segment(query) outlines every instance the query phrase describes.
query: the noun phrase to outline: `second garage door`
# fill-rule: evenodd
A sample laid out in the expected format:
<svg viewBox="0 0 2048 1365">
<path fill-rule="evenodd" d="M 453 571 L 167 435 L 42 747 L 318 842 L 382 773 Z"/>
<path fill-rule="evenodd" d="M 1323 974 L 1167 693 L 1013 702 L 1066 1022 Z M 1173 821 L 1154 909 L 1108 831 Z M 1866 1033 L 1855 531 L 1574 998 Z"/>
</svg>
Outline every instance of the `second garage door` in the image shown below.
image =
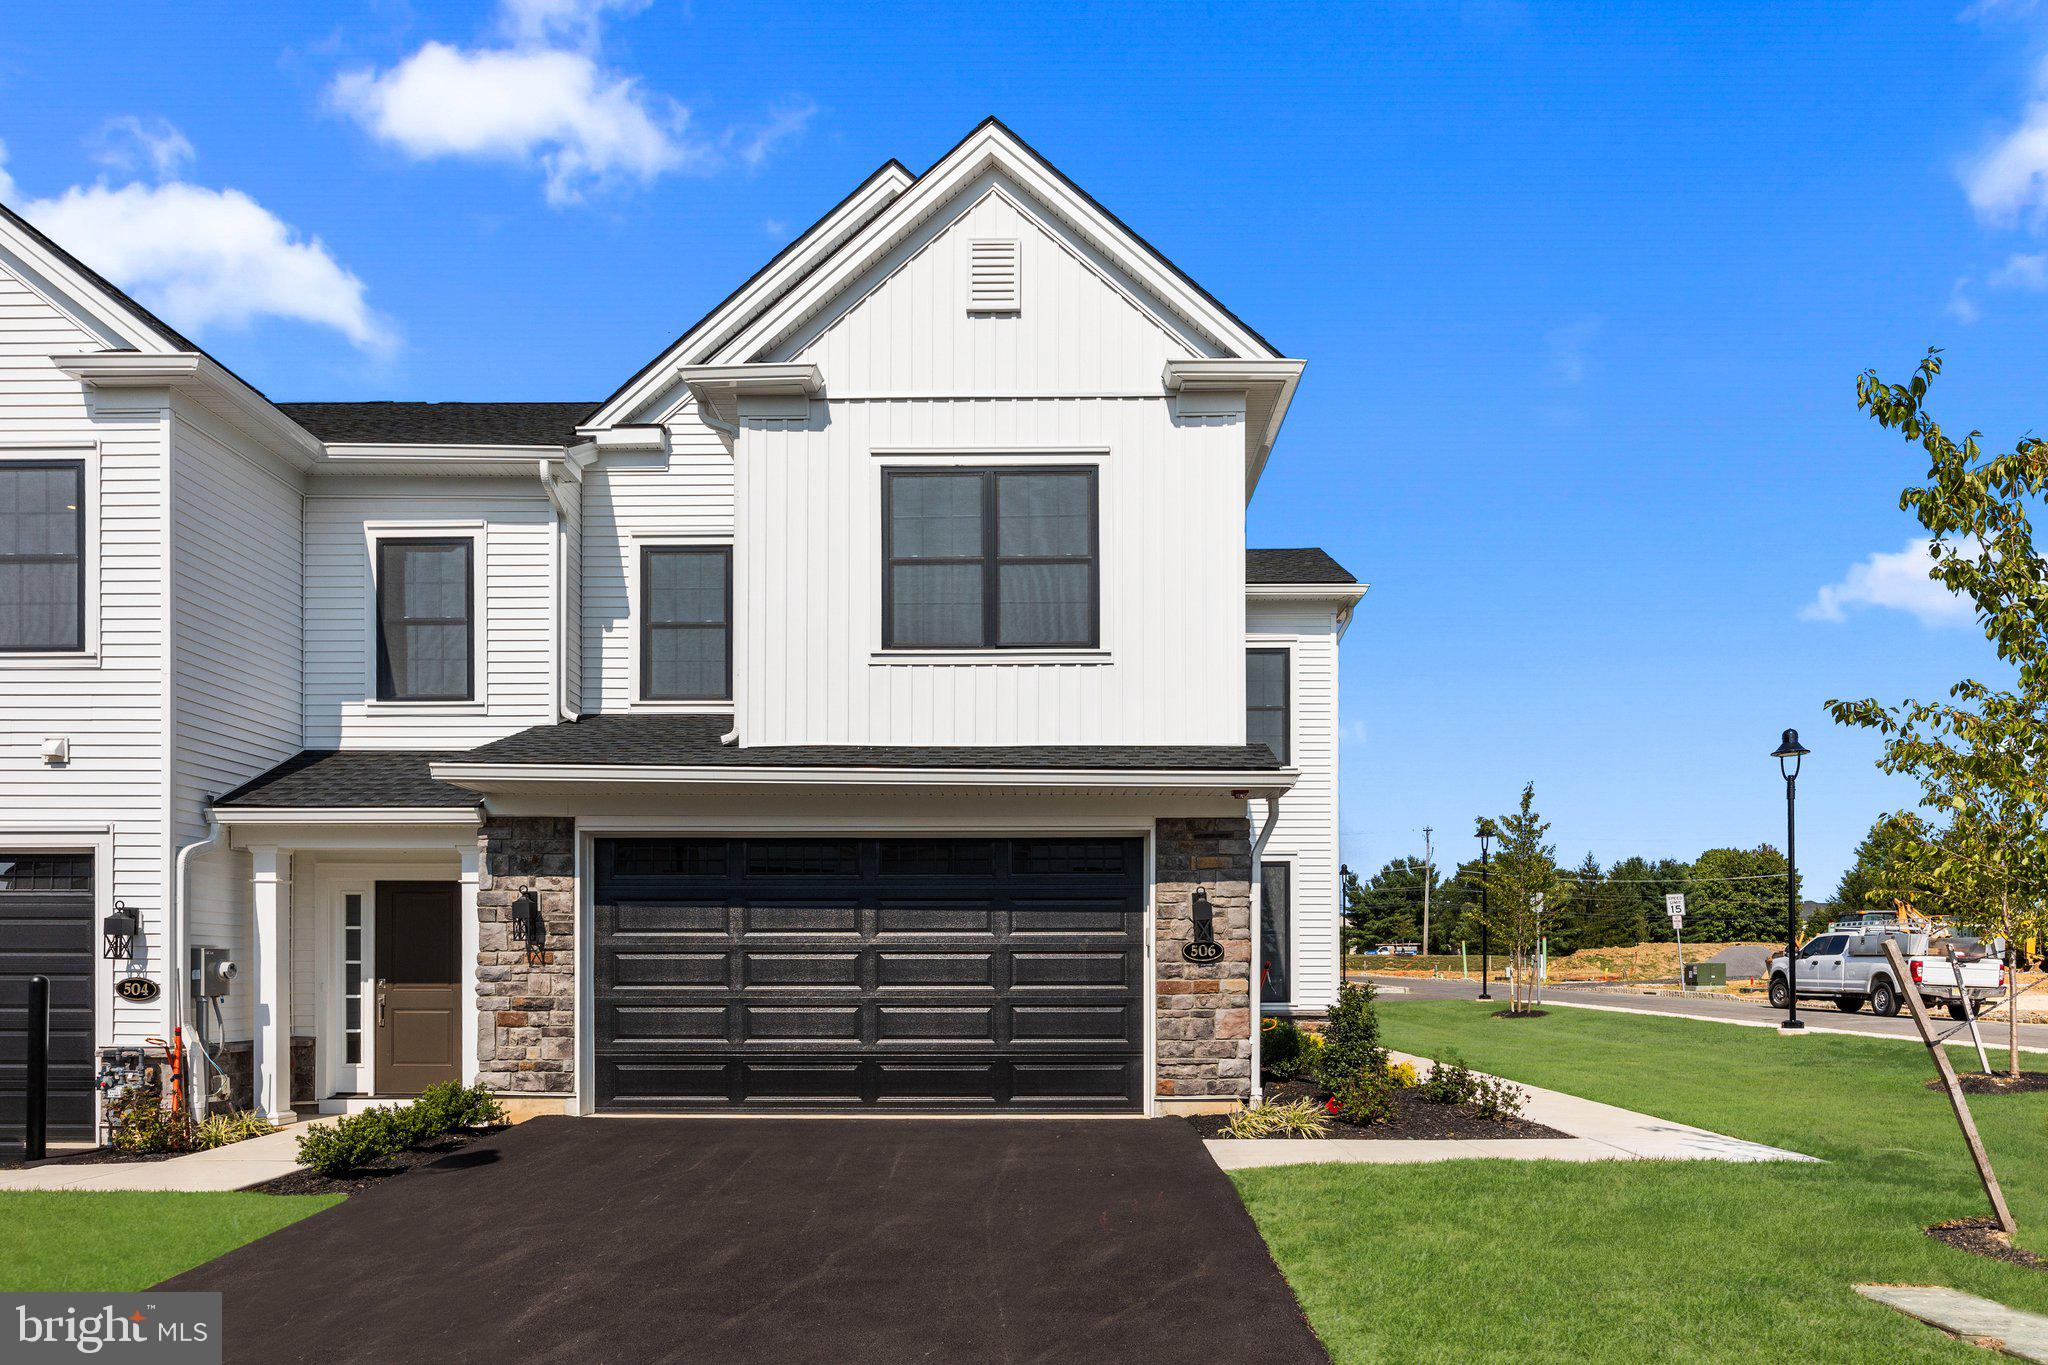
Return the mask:
<svg viewBox="0 0 2048 1365">
<path fill-rule="evenodd" d="M 660 1110 L 728 1106 L 1132 1110 L 1143 1105 L 1144 843 L 1135 839 L 620 839 L 596 842 L 596 1101 L 607 1110 Z"/>
</svg>

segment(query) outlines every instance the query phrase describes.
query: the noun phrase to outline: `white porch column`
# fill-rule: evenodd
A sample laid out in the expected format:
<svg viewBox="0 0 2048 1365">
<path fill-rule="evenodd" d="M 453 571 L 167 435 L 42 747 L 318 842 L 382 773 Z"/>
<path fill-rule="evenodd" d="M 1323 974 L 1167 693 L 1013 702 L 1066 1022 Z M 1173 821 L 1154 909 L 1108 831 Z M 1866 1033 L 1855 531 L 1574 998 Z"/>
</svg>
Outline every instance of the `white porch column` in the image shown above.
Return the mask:
<svg viewBox="0 0 2048 1365">
<path fill-rule="evenodd" d="M 255 1109 L 274 1120 L 288 1122 L 294 1117 L 291 1104 L 291 996 L 289 937 L 290 852 L 270 845 L 251 848 L 254 913 L 255 961 L 250 972 L 254 1027 L 253 1050 Z"/>
<path fill-rule="evenodd" d="M 480 856 L 480 847 L 476 838 L 469 838 L 459 849 L 460 866 L 458 903 L 460 972 L 459 1009 L 461 1045 L 460 1080 L 467 1085 L 477 1080 L 480 1067 L 480 1031 L 483 1025 L 478 1016 L 478 963 L 480 951 L 480 929 L 478 903 Z"/>
</svg>

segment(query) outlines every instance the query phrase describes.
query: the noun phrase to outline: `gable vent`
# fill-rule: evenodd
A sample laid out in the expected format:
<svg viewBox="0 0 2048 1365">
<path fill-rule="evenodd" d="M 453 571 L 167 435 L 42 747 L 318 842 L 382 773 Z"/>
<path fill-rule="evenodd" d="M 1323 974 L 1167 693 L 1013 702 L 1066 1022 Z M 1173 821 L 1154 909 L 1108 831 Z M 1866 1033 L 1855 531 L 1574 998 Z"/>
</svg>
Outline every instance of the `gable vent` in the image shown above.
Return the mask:
<svg viewBox="0 0 2048 1365">
<path fill-rule="evenodd" d="M 968 312 L 973 313 L 1013 313 L 1021 311 L 1021 242 L 1009 239 L 975 239 L 969 243 L 968 266 Z"/>
</svg>

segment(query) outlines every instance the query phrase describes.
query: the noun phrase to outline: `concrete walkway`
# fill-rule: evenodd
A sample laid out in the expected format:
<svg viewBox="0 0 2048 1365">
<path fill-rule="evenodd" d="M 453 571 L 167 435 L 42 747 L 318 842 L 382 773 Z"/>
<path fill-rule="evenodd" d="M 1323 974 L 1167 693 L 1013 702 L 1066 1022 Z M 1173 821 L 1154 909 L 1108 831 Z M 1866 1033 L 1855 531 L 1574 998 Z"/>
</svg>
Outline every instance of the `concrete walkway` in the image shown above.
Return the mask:
<svg viewBox="0 0 2048 1365">
<path fill-rule="evenodd" d="M 1468 1139 L 1420 1140 L 1334 1138 L 1320 1139 L 1211 1139 L 1205 1145 L 1225 1170 L 1282 1165 L 1337 1162 L 1376 1164 L 1412 1164 L 1475 1158 L 1577 1161 L 1644 1159 L 1658 1160 L 1775 1161 L 1813 1162 L 1817 1158 L 1739 1139 L 1520 1082 L 1511 1082 L 1527 1096 L 1522 1117 L 1571 1135 L 1555 1139 Z M 1390 1051 L 1390 1060 L 1411 1062 L 1422 1075 L 1434 1069 L 1432 1060 Z"/>
<path fill-rule="evenodd" d="M 2011 1308 L 1996 1302 L 1946 1287 L 1855 1284 L 1856 1292 L 1969 1342 L 2025 1360 L 2048 1363 L 2048 1317 Z"/>
<path fill-rule="evenodd" d="M 47 1190 L 217 1192 L 237 1190 L 297 1171 L 296 1138 L 304 1129 L 295 1124 L 279 1132 L 222 1147 L 161 1160 L 93 1163 L 53 1162 L 16 1169 L 0 1170 L 0 1191 Z"/>
</svg>

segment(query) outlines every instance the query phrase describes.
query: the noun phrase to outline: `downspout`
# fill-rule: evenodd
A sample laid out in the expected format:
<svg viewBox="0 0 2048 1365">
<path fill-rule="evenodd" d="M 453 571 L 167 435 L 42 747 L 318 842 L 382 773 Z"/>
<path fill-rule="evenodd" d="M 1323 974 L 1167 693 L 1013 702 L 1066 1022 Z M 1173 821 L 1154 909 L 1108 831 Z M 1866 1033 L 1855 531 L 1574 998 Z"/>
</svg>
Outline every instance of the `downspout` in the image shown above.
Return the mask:
<svg viewBox="0 0 2048 1365">
<path fill-rule="evenodd" d="M 186 907 L 190 892 L 190 861 L 193 854 L 217 846 L 222 832 L 210 801 L 202 808 L 208 829 L 204 837 L 184 844 L 176 852 L 174 866 L 174 896 L 167 914 L 167 934 L 170 960 L 167 973 L 167 1040 L 184 1024 L 185 1006 L 189 993 Z M 202 1097 L 198 1086 L 188 1085 L 188 1102 L 196 1107 Z"/>
<path fill-rule="evenodd" d="M 726 422 L 714 415 L 713 404 L 704 400 L 693 391 L 692 395 L 699 420 L 705 425 L 727 436 L 736 458 L 737 447 L 741 434 L 736 425 Z M 737 708 L 735 704 L 734 728 L 719 737 L 719 745 L 727 747 L 736 746 L 738 739 Z M 737 471 L 735 477 L 735 494 L 737 491 Z"/>
<path fill-rule="evenodd" d="M 1251 1103 L 1256 1105 L 1262 1102 L 1262 1025 L 1260 991 L 1263 906 L 1261 864 L 1264 851 L 1277 825 L 1279 796 L 1269 793 L 1265 798 L 1266 811 L 1252 849 L 1250 898 L 1250 944 L 1249 1009 L 1252 1043 L 1251 1072 Z"/>
</svg>

